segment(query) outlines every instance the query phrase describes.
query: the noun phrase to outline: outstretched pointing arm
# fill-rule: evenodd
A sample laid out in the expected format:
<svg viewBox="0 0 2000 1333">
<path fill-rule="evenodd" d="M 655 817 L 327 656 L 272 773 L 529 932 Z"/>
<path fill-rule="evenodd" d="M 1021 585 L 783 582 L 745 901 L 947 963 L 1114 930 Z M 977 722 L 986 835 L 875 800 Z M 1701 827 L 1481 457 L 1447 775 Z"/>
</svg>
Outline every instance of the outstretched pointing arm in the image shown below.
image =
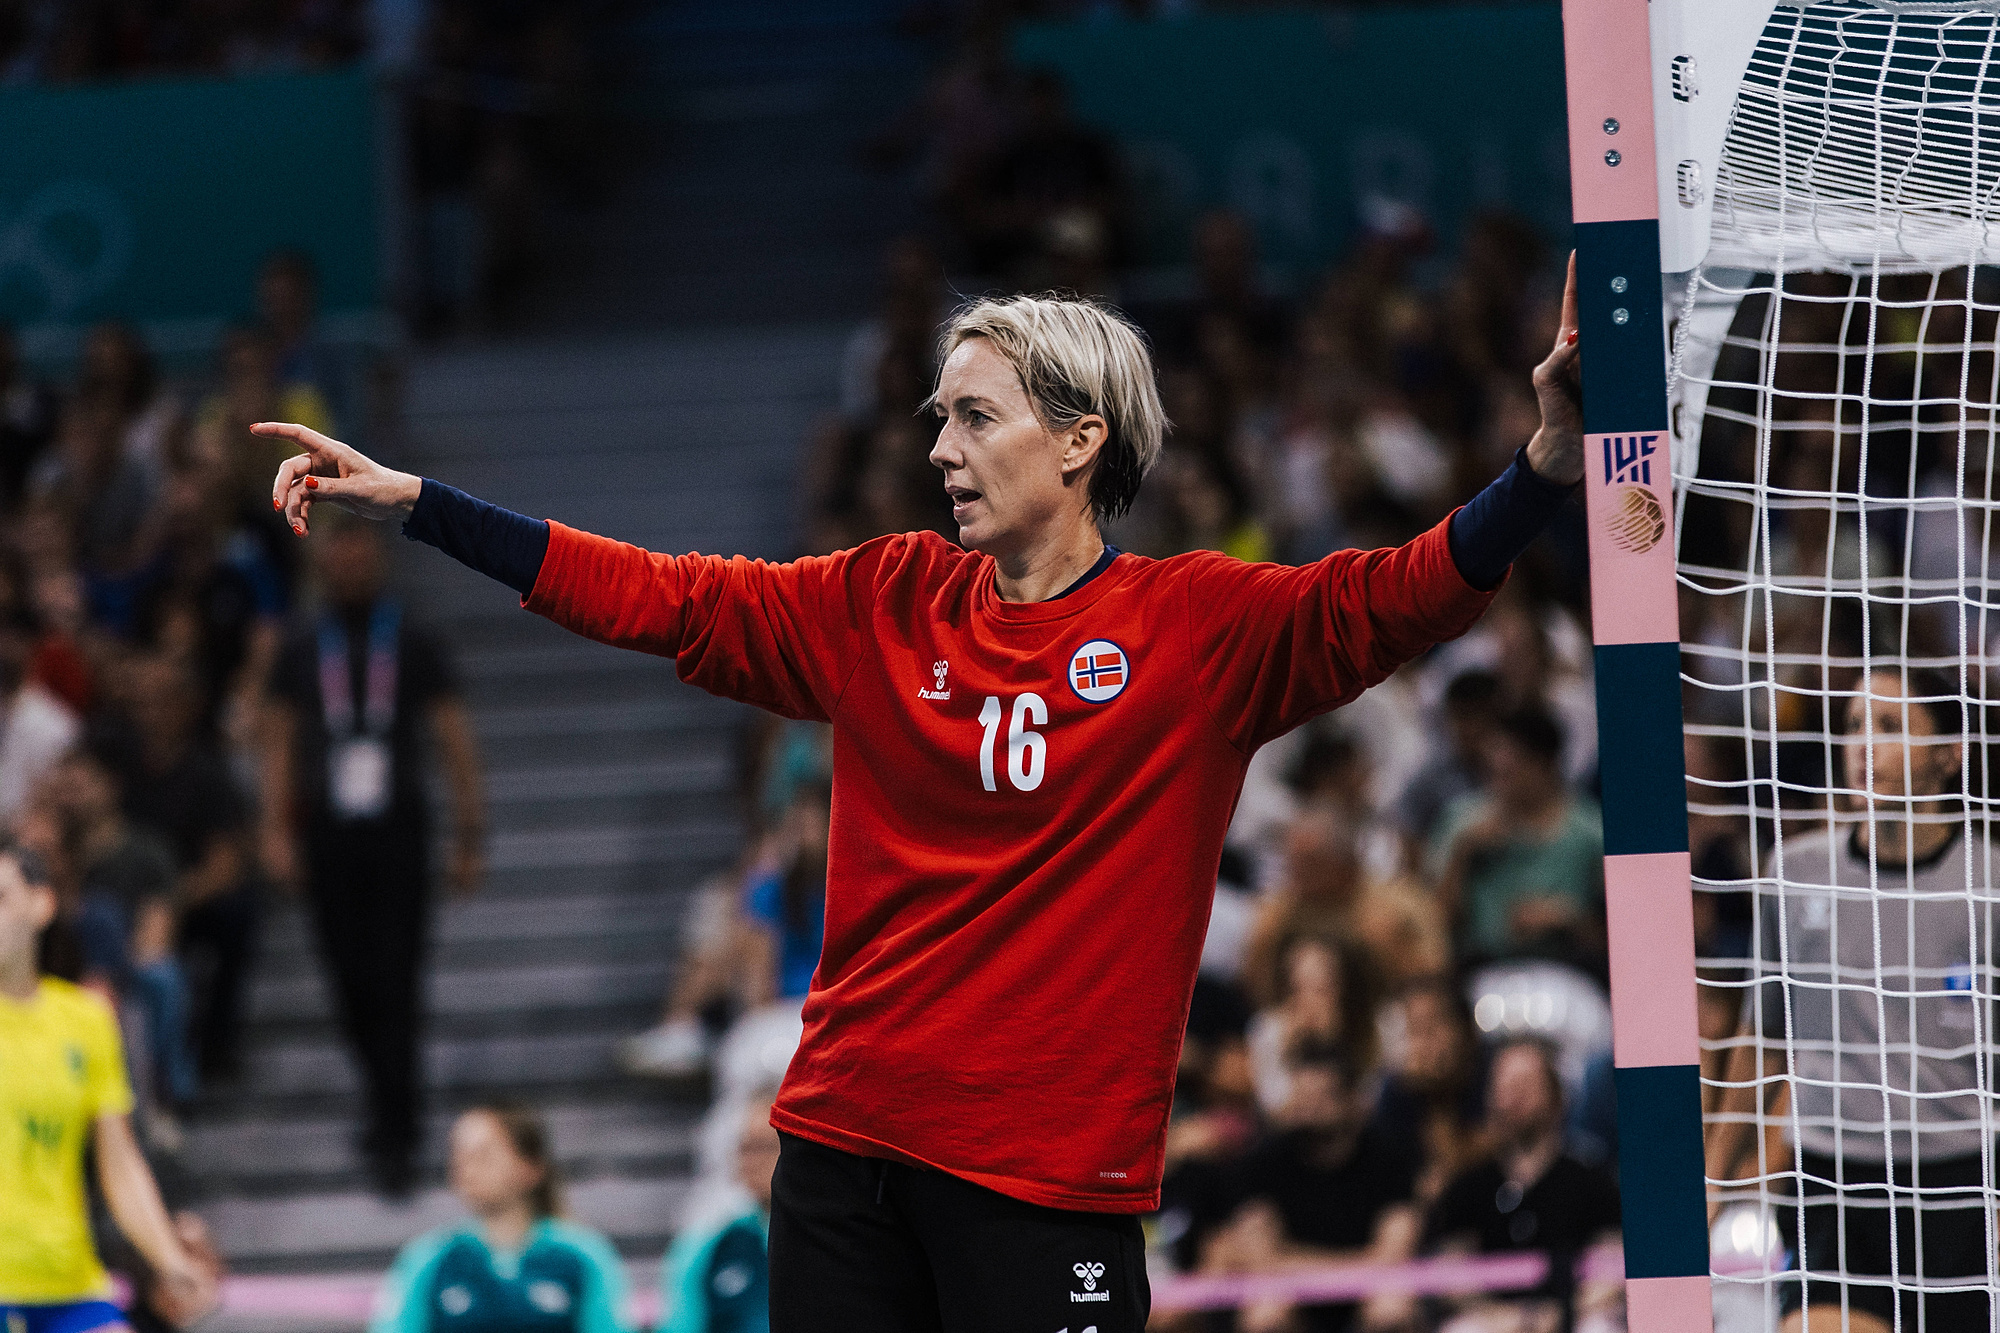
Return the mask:
<svg viewBox="0 0 2000 1333">
<path fill-rule="evenodd" d="M 402 518 L 404 535 L 429 544 L 516 590 L 526 607 L 583 636 L 616 646 L 675 657 L 681 677 L 706 690 L 793 717 L 826 720 L 859 657 L 872 609 L 875 567 L 886 557 L 909 554 L 909 543 L 896 539 L 875 543 L 858 563 L 854 551 L 777 565 L 736 557 L 664 555 L 501 509 L 437 482 L 384 467 L 342 443 L 293 423 L 259 423 L 254 432 L 295 442 L 305 451 L 280 465 L 272 500 L 300 536 L 306 535 L 312 505 L 326 501 L 370 519 Z"/>
<path fill-rule="evenodd" d="M 260 423 L 251 428 L 257 434 L 291 440 L 307 451 L 283 463 L 274 482 L 273 505 L 283 511 L 297 534 L 305 535 L 312 504 L 324 500 L 371 519 L 402 518 L 405 535 L 437 547 L 475 570 L 503 582 L 526 599 L 532 591 L 549 544 L 549 524 L 495 506 L 440 483 L 383 467 L 346 445 L 304 427 L 287 423 Z"/>
</svg>

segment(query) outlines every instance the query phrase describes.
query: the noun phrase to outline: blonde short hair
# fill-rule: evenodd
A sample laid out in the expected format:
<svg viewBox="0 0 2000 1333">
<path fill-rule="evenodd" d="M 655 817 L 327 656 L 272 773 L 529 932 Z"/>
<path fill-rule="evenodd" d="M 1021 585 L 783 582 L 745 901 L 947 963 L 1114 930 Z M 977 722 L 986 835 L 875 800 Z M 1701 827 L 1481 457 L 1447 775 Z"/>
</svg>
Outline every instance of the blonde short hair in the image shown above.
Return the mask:
<svg viewBox="0 0 2000 1333">
<path fill-rule="evenodd" d="M 940 339 L 939 366 L 969 338 L 985 338 L 1015 370 L 1039 420 L 1050 430 L 1062 430 L 1088 414 L 1102 415 L 1110 430 L 1090 479 L 1090 501 L 1100 520 L 1114 520 L 1129 510 L 1144 475 L 1159 458 L 1167 425 L 1146 343 L 1138 330 L 1119 312 L 1087 298 L 1052 294 L 977 300 L 959 309 L 945 326 Z"/>
</svg>

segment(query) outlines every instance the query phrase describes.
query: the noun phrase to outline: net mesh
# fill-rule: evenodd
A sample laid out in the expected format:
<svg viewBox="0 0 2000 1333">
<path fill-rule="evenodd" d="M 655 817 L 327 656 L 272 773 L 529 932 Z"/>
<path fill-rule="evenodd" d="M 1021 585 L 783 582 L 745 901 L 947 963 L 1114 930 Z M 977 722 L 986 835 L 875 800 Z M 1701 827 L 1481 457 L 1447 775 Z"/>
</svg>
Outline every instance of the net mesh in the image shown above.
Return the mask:
<svg viewBox="0 0 2000 1333">
<path fill-rule="evenodd" d="M 1993 1039 L 1996 925 L 1987 771 L 2000 686 L 2000 521 L 1994 426 L 2000 398 L 2000 273 L 1993 207 L 2000 166 L 2000 3 L 1851 3 L 1777 7 L 1748 66 L 1715 176 L 1712 248 L 1701 270 L 1669 278 L 1677 541 L 1711 1199 L 1723 1204 L 1711 1241 L 1719 1328 L 1766 1328 L 1799 1303 L 1873 1313 L 1899 1329 L 1993 1328 L 1985 1293 L 1996 1286 Z"/>
</svg>

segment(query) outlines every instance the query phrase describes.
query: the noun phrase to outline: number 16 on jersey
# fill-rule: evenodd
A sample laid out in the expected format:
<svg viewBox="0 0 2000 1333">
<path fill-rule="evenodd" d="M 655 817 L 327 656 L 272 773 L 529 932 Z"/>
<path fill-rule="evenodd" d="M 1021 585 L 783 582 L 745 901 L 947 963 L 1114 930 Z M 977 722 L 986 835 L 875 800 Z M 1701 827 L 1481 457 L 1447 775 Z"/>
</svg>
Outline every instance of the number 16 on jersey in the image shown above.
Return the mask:
<svg viewBox="0 0 2000 1333">
<path fill-rule="evenodd" d="M 1047 743 L 1043 734 L 1029 729 L 1030 725 L 1046 726 L 1049 716 L 1046 703 L 1038 694 L 1030 692 L 1014 698 L 1007 740 L 1007 777 L 1016 791 L 1031 792 L 1038 788 L 1045 775 Z M 978 718 L 983 731 L 980 753 L 980 768 L 984 791 L 996 792 L 995 754 L 1000 724 L 1005 710 L 999 696 L 987 696 Z"/>
</svg>

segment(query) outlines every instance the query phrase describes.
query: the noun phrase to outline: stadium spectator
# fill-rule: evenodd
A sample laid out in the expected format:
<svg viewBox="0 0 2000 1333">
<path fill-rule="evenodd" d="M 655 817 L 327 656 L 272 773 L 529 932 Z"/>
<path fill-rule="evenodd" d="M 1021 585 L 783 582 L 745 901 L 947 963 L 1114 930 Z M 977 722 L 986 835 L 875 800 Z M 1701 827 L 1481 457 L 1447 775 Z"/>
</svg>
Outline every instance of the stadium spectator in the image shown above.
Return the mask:
<svg viewBox="0 0 2000 1333">
<path fill-rule="evenodd" d="M 1458 1174 L 1431 1207 L 1424 1223 L 1423 1247 L 1489 1253 L 1535 1249 L 1549 1254 L 1550 1272 L 1543 1285 L 1523 1298 L 1476 1297 L 1462 1303 L 1445 1326 L 1454 1333 L 1500 1333 L 1527 1327 L 1571 1326 L 1567 1311 L 1535 1310 L 1534 1306 L 1572 1301 L 1576 1261 L 1590 1245 L 1615 1236 L 1621 1219 L 1617 1189 L 1604 1169 L 1586 1166 L 1564 1151 L 1564 1090 L 1552 1048 L 1527 1038 L 1504 1043 L 1493 1054 L 1485 1123 L 1492 1156 Z M 1606 1292 L 1585 1293 L 1586 1306 L 1602 1305 Z"/>
<path fill-rule="evenodd" d="M 124 668 L 131 694 L 122 712 L 108 712 L 93 720 L 89 744 L 119 781 L 122 809 L 135 826 L 154 835 L 170 850 L 174 861 L 179 922 L 178 942 L 191 987 L 194 1009 L 191 1025 L 202 1079 L 227 1082 L 240 1073 L 240 1026 L 249 970 L 261 918 L 260 895 L 250 856 L 248 803 L 236 785 L 227 760 L 200 728 L 200 695 L 184 665 L 157 654 L 140 658 Z"/>
<path fill-rule="evenodd" d="M 1428 1205 L 1485 1147 L 1480 1122 L 1484 1110 L 1487 1058 L 1462 991 L 1445 976 L 1432 976 L 1408 983 L 1400 994 L 1396 1011 L 1400 1022 L 1399 1057 L 1384 1082 L 1374 1107 L 1373 1122 L 1380 1134 L 1420 1164 L 1415 1187 L 1418 1200 Z"/>
<path fill-rule="evenodd" d="M 1153 1244 L 1167 1250 L 1178 1269 L 1196 1268 L 1205 1240 L 1229 1217 L 1242 1159 L 1255 1142 L 1261 1125 L 1245 1039 L 1248 1017 L 1247 1005 L 1234 987 L 1217 985 L 1206 973 L 1198 978 L 1177 1076 L 1166 1143 L 1161 1206 Z"/>
<path fill-rule="evenodd" d="M 1491 672 L 1475 669 L 1455 674 L 1443 690 L 1443 729 L 1429 737 L 1430 751 L 1422 767 L 1406 784 L 1394 808 L 1399 825 L 1417 849 L 1409 859 L 1421 864 L 1421 848 L 1430 839 L 1440 818 L 1454 802 L 1477 792 L 1483 784 L 1486 752 L 1498 713 L 1499 681 Z"/>
<path fill-rule="evenodd" d="M 72 710 L 29 675 L 34 660 L 35 644 L 32 621 L 18 609 L 0 620 L 0 823 L 9 823 L 23 811 L 39 782 L 78 738 L 80 725 Z"/>
<path fill-rule="evenodd" d="M 898 359 L 908 363 L 908 373 L 898 380 L 917 387 L 906 404 L 912 412 L 932 377 L 936 329 L 949 314 L 952 304 L 939 254 L 921 237 L 903 236 L 889 245 L 883 264 L 883 298 L 876 314 L 853 329 L 842 352 L 837 406 L 841 420 L 850 427 L 863 428 L 884 415 L 904 414 L 906 402 L 883 399 L 883 366 Z"/>
<path fill-rule="evenodd" d="M 0 507 L 11 513 L 24 499 L 28 477 L 55 434 L 59 405 L 55 391 L 21 362 L 17 333 L 12 326 L 0 321 Z"/>
<path fill-rule="evenodd" d="M 17 545 L 0 540 L 0 623 L 20 623 L 33 631 L 33 648 L 27 671 L 28 682 L 44 690 L 80 717 L 91 708 L 94 685 L 93 672 L 79 645 L 80 607 L 59 617 L 46 614 L 52 599 L 37 586 L 41 583 Z"/>
<path fill-rule="evenodd" d="M 706 910 L 726 913 L 726 920 L 707 922 L 691 916 L 695 928 L 664 1017 L 658 1026 L 626 1041 L 620 1048 L 621 1063 L 631 1072 L 657 1077 L 683 1077 L 703 1071 L 722 1031 L 739 1016 L 778 1003 L 801 1001 L 809 990 L 824 934 L 826 856 L 830 821 L 830 786 L 823 777 L 798 785 L 768 848 L 743 875 L 726 877 L 721 889 L 729 896 Z"/>
<path fill-rule="evenodd" d="M 306 380 L 281 378 L 277 349 L 269 333 L 243 326 L 225 333 L 218 355 L 219 372 L 217 386 L 198 404 L 193 427 L 204 455 L 223 459 L 234 502 L 245 516 L 256 514 L 269 523 L 268 505 L 263 504 L 261 481 L 254 491 L 249 483 L 288 456 L 288 451 L 248 432 L 250 424 L 294 411 L 314 421 L 331 423 L 331 408 L 316 386 Z"/>
<path fill-rule="evenodd" d="M 290 636 L 273 671 L 264 736 L 262 849 L 266 867 L 284 882 L 305 885 L 319 950 L 335 998 L 343 1033 L 361 1073 L 368 1107 L 363 1146 L 379 1186 L 393 1196 L 410 1189 L 420 1134 L 422 977 L 431 921 L 430 820 L 425 783 L 428 758 L 434 746 L 451 800 L 452 836 L 447 882 L 454 895 L 470 894 L 482 877 L 485 824 L 477 748 L 447 651 L 387 589 L 387 555 L 380 533 L 368 524 L 334 524 L 313 547 L 326 606 Z"/>
<path fill-rule="evenodd" d="M 1395 1263 L 1413 1255 L 1421 1223 L 1412 1202 L 1416 1163 L 1369 1126 L 1366 1066 L 1338 1047 L 1306 1044 L 1287 1054 L 1288 1097 L 1272 1119 L 1272 1130 L 1250 1154 L 1242 1171 L 1239 1204 L 1231 1220 L 1207 1242 L 1202 1268 L 1209 1273 L 1277 1273 L 1345 1264 Z M 1242 1306 L 1235 1326 L 1242 1333 L 1337 1330 L 1381 1327 L 1393 1306 L 1379 1300 L 1358 1311 L 1352 1303 L 1296 1308 L 1284 1301 L 1261 1299 Z"/>
<path fill-rule="evenodd" d="M 16 1328 L 56 1328 L 82 1333 L 123 1328 L 124 1314 L 107 1300 L 110 1285 L 93 1244 L 86 1181 L 86 1157 L 113 1219 L 185 1313 L 197 1316 L 213 1306 L 214 1286 L 182 1247 L 128 1121 L 132 1104 L 117 1021 L 98 996 L 46 973 L 45 937 L 57 915 L 57 899 L 38 857 L 11 846 L 0 857 L 0 1064 L 8 1073 L 0 1082 L 0 1237 L 0 1322 Z"/>
<path fill-rule="evenodd" d="M 1982 1163 L 1992 1147 L 1977 1089 L 1990 1085 L 1990 1046 L 1973 1038 L 1981 928 L 1967 911 L 1966 885 L 1981 884 L 1991 854 L 1985 823 L 1965 817 L 1958 794 L 1964 761 L 1957 681 L 1933 670 L 1877 670 L 1858 680 L 1841 718 L 1840 781 L 1853 794 L 1826 823 L 1784 832 L 1784 879 L 1760 904 L 1754 990 L 1747 996 L 1716 1122 L 1707 1128 L 1707 1173 L 1720 1182 L 1768 1177 L 1783 1202 L 1773 1210 L 1797 1271 L 1840 1276 L 1781 1283 L 1779 1303 L 1784 1333 L 1845 1324 L 1858 1333 L 1883 1333 L 1893 1327 L 1979 1328 L 1990 1316 Z M 1771 1160 L 1759 1129 L 1777 1121 L 1785 1144 Z M 1910 1053 L 1885 1061 L 1881 1052 L 1899 1043 Z M 1969 1285 L 1958 1293 L 1919 1290 L 1938 1285 Z"/>
<path fill-rule="evenodd" d="M 471 1326 L 499 1333 L 627 1333 L 624 1265 L 601 1233 L 564 1219 L 561 1184 L 547 1128 L 539 1115 L 522 1107 L 492 1103 L 461 1113 L 450 1130 L 449 1161 L 451 1189 L 473 1217 L 426 1233 L 404 1246 L 385 1280 L 370 1333 L 427 1333 Z"/>
<path fill-rule="evenodd" d="M 89 968 L 143 1011 L 148 1060 L 156 1097 L 146 1121 L 149 1141 L 175 1137 L 171 1119 L 187 1110 L 198 1090 L 198 1077 L 189 1038 L 189 999 L 186 978 L 173 946 L 178 932 L 175 865 L 172 851 L 156 837 L 134 827 L 122 810 L 117 780 L 98 758 L 81 747 L 68 753 L 50 774 L 44 788 L 60 824 L 64 855 L 74 863 L 81 897 L 79 922 Z"/>
<path fill-rule="evenodd" d="M 1090 293 L 1092 289 L 1062 282 L 1059 268 L 1067 248 L 1073 259 L 1079 246 L 1100 262 L 1118 264 L 1125 254 L 1129 221 L 1122 177 L 1115 151 L 1106 138 L 1072 119 L 1064 78 L 1052 69 L 1031 70 L 1023 80 L 1019 128 L 997 148 L 978 177 L 978 200 L 970 216 L 972 253 L 980 271 L 1006 273 L 1016 290 L 1062 289 Z"/>
<path fill-rule="evenodd" d="M 1196 220 L 1192 235 L 1195 287 L 1191 300 L 1139 306 L 1140 315 L 1163 359 L 1174 365 L 1197 365 L 1226 330 L 1264 360 L 1275 362 L 1287 354 L 1294 318 L 1288 303 L 1266 285 L 1259 263 L 1255 228 L 1238 212 L 1216 209 Z"/>
<path fill-rule="evenodd" d="M 677 1235 L 662 1265 L 662 1308 L 666 1315 L 657 1333 L 731 1333 L 768 1328 L 769 1308 L 768 1236 L 772 1178 L 779 1152 L 779 1138 L 769 1121 L 771 1096 L 767 1093 L 751 1103 L 738 1132 L 736 1172 L 744 1197 L 735 1214 Z"/>
<path fill-rule="evenodd" d="M 261 330 L 273 349 L 276 379 L 282 384 L 308 387 L 317 395 L 337 429 L 365 437 L 370 423 L 362 404 L 362 391 L 349 350 L 325 341 L 318 324 L 318 273 L 310 254 L 296 250 L 279 250 L 266 257 L 259 271 L 256 293 Z"/>
<path fill-rule="evenodd" d="M 1445 813 L 1431 840 L 1428 869 L 1437 893 L 1456 922 L 1463 958 L 1481 960 L 1545 955 L 1564 961 L 1588 959 L 1601 949 L 1603 835 L 1595 803 L 1566 789 L 1561 772 L 1562 731 L 1548 713 L 1530 707 L 1501 717 L 1486 748 L 1486 777 L 1480 793 L 1458 799 Z"/>
<path fill-rule="evenodd" d="M 1363 948 L 1335 934 L 1300 931 L 1279 939 L 1264 970 L 1252 974 L 1255 995 L 1264 1003 L 1248 1028 L 1247 1049 L 1257 1101 L 1266 1114 L 1277 1114 L 1291 1097 L 1290 1053 L 1308 1046 L 1341 1045 L 1357 1078 L 1373 1077 L 1379 1044 L 1376 1014 L 1379 986 L 1371 961 Z"/>
<path fill-rule="evenodd" d="M 1371 876 L 1363 863 L 1355 821 L 1346 811 L 1323 799 L 1307 806 L 1292 822 L 1286 834 L 1284 870 L 1276 886 L 1263 897 L 1245 955 L 1245 971 L 1262 985 L 1272 974 L 1283 942 L 1306 933 L 1345 937 L 1361 947 L 1371 976 L 1390 987 L 1443 970 L 1449 963 L 1448 941 L 1441 916 L 1425 891 L 1399 878 L 1386 880 Z"/>
<path fill-rule="evenodd" d="M 154 358 L 138 329 L 119 320 L 96 325 L 86 338 L 75 397 L 80 400 L 100 400 L 111 405 L 117 414 L 124 456 L 154 471 L 164 466 L 185 423 L 179 399 L 163 382 Z"/>
<path fill-rule="evenodd" d="M 156 547 L 160 525 L 155 506 L 160 480 L 157 468 L 127 453 L 119 406 L 103 396 L 70 400 L 64 410 L 56 448 L 44 457 L 30 478 L 30 504 L 53 515 L 63 526 L 84 579 L 92 616 L 115 633 L 129 633 L 132 603 Z"/>
<path fill-rule="evenodd" d="M 232 511 L 229 488 L 212 460 L 190 457 L 179 461 L 169 474 L 165 494 L 162 551 L 135 603 L 134 634 L 140 642 L 176 661 L 187 671 L 199 691 L 199 730 L 224 740 L 232 754 L 247 754 L 253 747 L 256 715 L 282 635 L 283 615 L 289 601 L 284 572 L 272 564 L 264 547 Z"/>
</svg>

